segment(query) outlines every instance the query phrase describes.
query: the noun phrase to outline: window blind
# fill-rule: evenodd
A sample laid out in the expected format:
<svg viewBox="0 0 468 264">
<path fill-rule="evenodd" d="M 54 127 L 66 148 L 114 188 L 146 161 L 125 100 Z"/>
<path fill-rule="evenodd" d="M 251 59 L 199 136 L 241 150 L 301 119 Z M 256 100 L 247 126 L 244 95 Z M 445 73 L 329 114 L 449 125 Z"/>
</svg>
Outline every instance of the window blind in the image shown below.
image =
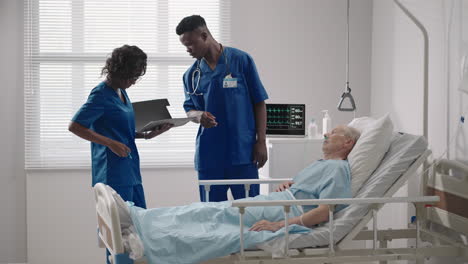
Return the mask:
<svg viewBox="0 0 468 264">
<path fill-rule="evenodd" d="M 229 44 L 230 26 L 230 1 L 216 0 L 109 0 L 104 1 L 86 0 L 25 0 L 24 52 L 25 64 L 25 169 L 56 169 L 90 167 L 90 143 L 68 132 L 68 124 L 74 114 L 86 100 L 89 93 L 104 78 L 100 76 L 101 69 L 112 50 L 125 44 L 136 45 L 148 54 L 148 63 L 147 72 L 137 84 L 127 89 L 131 102 L 161 98 L 167 98 L 170 103 L 169 111 L 173 117 L 186 117 L 182 106 L 184 99 L 182 76 L 185 71 L 193 62 L 180 43 L 175 31 L 176 26 L 183 17 L 198 14 L 204 17 L 213 36 L 223 44 Z M 176 167 L 193 166 L 193 159 L 197 124 L 190 123 L 184 126 L 175 128 L 151 140 L 137 140 L 142 167 Z"/>
</svg>

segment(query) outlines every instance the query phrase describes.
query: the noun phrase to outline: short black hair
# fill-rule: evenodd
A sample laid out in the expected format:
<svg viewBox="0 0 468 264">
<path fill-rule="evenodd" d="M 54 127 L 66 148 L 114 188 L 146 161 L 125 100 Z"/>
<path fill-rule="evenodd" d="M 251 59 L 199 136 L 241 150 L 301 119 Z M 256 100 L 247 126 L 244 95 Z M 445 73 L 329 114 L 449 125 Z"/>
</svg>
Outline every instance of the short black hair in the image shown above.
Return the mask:
<svg viewBox="0 0 468 264">
<path fill-rule="evenodd" d="M 199 15 L 193 15 L 184 18 L 180 21 L 176 28 L 176 32 L 179 36 L 187 32 L 191 32 L 200 27 L 206 27 L 206 23 L 204 19 L 204 18 Z"/>
</svg>

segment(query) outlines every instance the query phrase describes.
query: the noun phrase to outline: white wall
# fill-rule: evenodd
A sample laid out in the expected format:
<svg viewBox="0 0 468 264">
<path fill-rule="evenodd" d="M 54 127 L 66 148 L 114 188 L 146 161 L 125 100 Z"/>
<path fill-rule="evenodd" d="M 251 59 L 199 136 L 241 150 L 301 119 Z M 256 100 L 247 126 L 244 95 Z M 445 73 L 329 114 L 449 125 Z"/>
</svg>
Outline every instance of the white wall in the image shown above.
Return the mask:
<svg viewBox="0 0 468 264">
<path fill-rule="evenodd" d="M 57 263 L 104 263 L 104 250 L 97 247 L 96 222 L 94 199 L 91 184 L 89 171 L 49 171 L 28 173 L 28 190 L 27 196 L 28 212 L 27 222 L 28 230 L 28 264 Z M 148 207 L 174 206 L 186 204 L 196 201 L 198 197 L 196 182 L 196 175 L 193 169 L 162 169 L 160 170 L 142 170 L 142 176 L 144 180 L 144 184 Z M 167 186 L 183 186 L 173 190 Z"/>
<path fill-rule="evenodd" d="M 407 16 L 396 6 L 392 0 L 374 1 L 372 57 L 371 114 L 380 115 L 389 111 L 396 129 L 407 133 L 422 134 L 423 130 L 423 37 L 421 32 Z M 444 50 L 445 46 L 444 18 L 441 11 L 444 0 L 431 0 L 429 1 L 402 1 L 427 28 L 429 37 L 429 143 L 434 154 L 441 154 L 446 146 L 446 128 L 447 94 L 445 70 L 446 63 Z"/>
<path fill-rule="evenodd" d="M 0 129 L 0 136 L 3 148 L 13 152 L 2 152 L 0 186 L 1 201 L 10 201 L 14 196 L 13 204 L 1 204 L 2 216 L 0 254 L 0 262 L 26 262 L 26 237 L 24 231 L 26 227 L 25 205 L 27 201 L 27 244 L 28 264 L 55 263 L 97 263 L 104 260 L 104 252 L 96 246 L 94 205 L 90 184 L 90 172 L 81 170 L 63 171 L 29 171 L 27 175 L 27 196 L 25 190 L 25 178 L 23 169 L 23 98 L 21 49 L 22 15 L 22 1 L 0 0 L 0 34 L 3 40 L 0 45 L 8 45 L 10 50 L 1 49 L 1 54 L 11 59 L 0 61 L 1 80 L 7 80 L 9 85 L 4 85 L 2 110 L 0 114 L 2 123 L 8 120 L 16 125 Z M 307 103 L 308 116 L 319 117 L 319 110 L 329 109 L 335 124 L 347 122 L 353 117 L 351 113 L 339 113 L 335 110 L 339 97 L 344 89 L 345 75 L 345 48 L 346 2 L 341 0 L 293 0 L 289 1 L 275 0 L 237 0 L 232 2 L 232 40 L 233 46 L 243 49 L 254 57 L 262 79 L 270 95 L 271 103 Z M 351 84 L 358 108 L 358 115 L 368 115 L 370 107 L 370 65 L 372 0 L 353 1 L 351 9 Z M 195 170 L 189 168 L 141 170 L 149 207 L 185 204 L 198 199 Z M 167 188 L 179 183 L 178 189 Z M 5 34 L 14 35 L 4 39 Z M 166 197 L 171 197 L 175 201 L 169 201 Z M 15 245 L 10 242 L 19 239 Z"/>
<path fill-rule="evenodd" d="M 389 111 L 394 122 L 395 128 L 400 131 L 416 134 L 423 134 L 423 37 L 421 32 L 414 24 L 395 4 L 392 0 L 374 1 L 373 12 L 372 50 L 371 105 L 371 114 L 377 117 Z M 448 142 L 454 137 L 455 127 L 463 108 L 466 112 L 466 104 L 467 96 L 448 86 L 446 40 L 447 35 L 446 25 L 449 6 L 452 1 L 438 0 L 403 0 L 402 2 L 421 22 L 427 29 L 429 37 L 429 107 L 428 138 L 429 146 L 436 158 L 441 156 L 447 148 L 456 158 L 466 162 L 468 158 L 466 141 L 464 141 L 468 132 L 466 126 L 462 128 L 455 142 L 449 146 Z M 382 217 L 380 222 L 384 228 L 391 223 L 406 224 L 412 214 L 412 210 L 405 211 L 405 207 L 396 205 L 387 208 L 389 213 Z M 415 195 L 418 191 L 418 178 L 414 178 L 398 195 Z M 448 129 L 450 123 L 450 132 Z"/>
<path fill-rule="evenodd" d="M 447 3 L 445 8 L 453 13 L 452 22 L 452 26 L 449 31 L 448 37 L 450 42 L 448 56 L 449 56 L 448 71 L 450 74 L 448 77 L 448 100 L 449 106 L 447 114 L 448 120 L 448 135 L 446 143 L 450 145 L 449 152 L 449 158 L 458 160 L 468 164 L 468 129 L 466 125 L 467 121 L 463 124 L 460 123 L 460 116 L 463 115 L 466 119 L 468 112 L 468 82 L 464 82 L 463 86 L 464 93 L 460 93 L 458 90 L 461 77 L 461 58 L 465 57 L 465 65 L 468 65 L 468 2 L 463 0 L 453 0 L 453 6 Z M 468 73 L 465 71 L 465 77 L 468 81 Z M 460 13 L 463 9 L 464 14 Z M 463 1 L 463 6 L 461 5 L 461 1 Z"/>
<path fill-rule="evenodd" d="M 373 13 L 372 48 L 371 107 L 372 116 L 380 116 L 389 112 L 394 123 L 395 130 L 415 134 L 422 134 L 422 66 L 422 37 L 419 31 L 397 7 L 392 0 L 374 1 Z M 407 205 L 401 204 L 385 205 L 379 216 L 379 228 L 404 227 L 412 214 Z M 395 196 L 408 196 L 408 187 L 404 186 Z M 404 243 L 399 240 L 393 243 Z"/>
<path fill-rule="evenodd" d="M 26 228 L 25 175 L 23 163 L 24 158 L 23 129 L 23 85 L 22 74 L 22 34 L 23 8 L 22 1 L 8 0 L 0 0 L 0 82 L 1 86 L 0 119 L 2 126 L 0 130 L 0 243 L 0 263 L 17 262 L 26 262 Z"/>
<path fill-rule="evenodd" d="M 341 95 L 345 88 L 346 76 L 345 72 L 346 26 L 346 1 L 340 0 L 317 1 L 299 0 L 288 1 L 278 0 L 237 0 L 232 2 L 232 31 L 233 45 L 248 52 L 254 57 L 262 80 L 271 98 L 266 103 L 306 103 L 307 119 L 311 117 L 318 119 L 320 132 L 322 115 L 320 111 L 324 109 L 329 109 L 334 125 L 346 123 L 353 117 L 353 113 L 339 112 L 336 108 Z M 350 12 L 350 84 L 357 106 L 357 116 L 366 115 L 370 110 L 369 102 L 370 98 L 370 66 L 372 1 L 368 0 L 352 1 Z"/>
</svg>

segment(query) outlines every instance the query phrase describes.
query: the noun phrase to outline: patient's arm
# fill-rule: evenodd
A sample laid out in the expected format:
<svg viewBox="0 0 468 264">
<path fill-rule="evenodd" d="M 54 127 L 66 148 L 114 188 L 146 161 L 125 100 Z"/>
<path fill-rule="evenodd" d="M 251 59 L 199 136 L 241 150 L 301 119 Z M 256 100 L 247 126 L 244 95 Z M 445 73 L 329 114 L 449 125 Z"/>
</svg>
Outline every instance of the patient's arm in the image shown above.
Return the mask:
<svg viewBox="0 0 468 264">
<path fill-rule="evenodd" d="M 287 189 L 289 189 L 289 187 L 295 182 L 291 181 L 287 181 L 282 183 L 276 188 L 278 189 L 275 189 L 275 192 L 281 192 Z"/>
<path fill-rule="evenodd" d="M 319 205 L 317 208 L 313 209 L 306 213 L 298 217 L 295 217 L 288 220 L 288 224 L 290 225 L 294 224 L 301 225 L 303 224 L 306 227 L 313 227 L 314 225 L 322 223 L 328 221 L 329 216 L 329 212 L 328 205 Z M 261 220 L 253 225 L 248 231 L 260 231 L 267 230 L 275 232 L 285 226 L 285 221 L 272 222 L 265 220 Z M 302 216 L 302 222 L 300 221 Z"/>
<path fill-rule="evenodd" d="M 329 209 L 328 205 L 319 205 L 317 208 L 313 209 L 306 213 L 302 215 L 302 222 L 305 227 L 313 227 L 313 226 L 321 223 L 326 222 L 329 220 Z"/>
</svg>

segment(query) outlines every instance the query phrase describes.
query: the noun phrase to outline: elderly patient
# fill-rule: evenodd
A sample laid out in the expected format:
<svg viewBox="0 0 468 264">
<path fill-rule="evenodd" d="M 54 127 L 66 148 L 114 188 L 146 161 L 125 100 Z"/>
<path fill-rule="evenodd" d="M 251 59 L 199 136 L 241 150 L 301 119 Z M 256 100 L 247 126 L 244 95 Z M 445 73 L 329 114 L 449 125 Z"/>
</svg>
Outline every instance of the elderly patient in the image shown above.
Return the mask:
<svg viewBox="0 0 468 264">
<path fill-rule="evenodd" d="M 142 241 L 145 248 L 145 254 L 150 263 L 196 263 L 213 258 L 227 255 L 240 251 L 239 238 L 239 213 L 237 208 L 231 206 L 231 201 L 226 202 L 196 203 L 185 206 L 149 209 L 143 209 L 129 204 L 131 218 Z M 356 129 L 345 126 L 339 126 L 326 134 L 323 144 L 323 159 L 316 161 L 293 178 L 293 182 L 282 183 L 274 193 L 243 199 L 252 201 L 273 200 L 351 198 L 351 181 L 350 168 L 346 159 L 360 135 Z M 258 244 L 284 235 L 284 218 L 283 207 L 248 207 L 244 216 L 245 229 L 244 238 L 246 247 L 251 248 Z M 318 206 L 292 206 L 289 218 L 289 233 L 302 233 L 309 232 L 315 225 L 328 221 L 328 208 L 325 204 Z M 344 207 L 337 206 L 335 212 Z"/>
</svg>

